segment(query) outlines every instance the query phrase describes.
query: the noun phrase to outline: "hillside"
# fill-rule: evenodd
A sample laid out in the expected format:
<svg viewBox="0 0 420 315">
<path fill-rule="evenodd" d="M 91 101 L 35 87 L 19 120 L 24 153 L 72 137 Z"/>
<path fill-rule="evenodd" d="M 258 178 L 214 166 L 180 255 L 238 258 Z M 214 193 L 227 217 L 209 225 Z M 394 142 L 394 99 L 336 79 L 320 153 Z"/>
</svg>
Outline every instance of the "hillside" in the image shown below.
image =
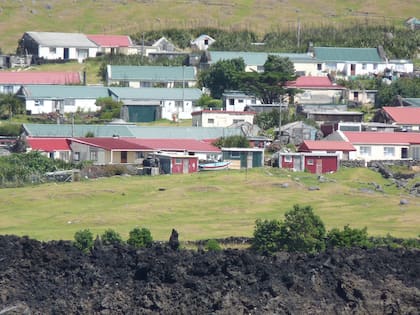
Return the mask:
<svg viewBox="0 0 420 315">
<path fill-rule="evenodd" d="M 224 1 L 216 0 L 193 0 L 179 1 L 157 0 L 105 0 L 97 1 L 75 0 L 70 1 L 56 0 L 19 1 L 11 0 L 0 1 L 0 47 L 4 53 L 13 53 L 22 34 L 27 31 L 48 31 L 117 34 L 132 34 L 144 31 L 172 28 L 214 27 L 228 29 L 248 29 L 260 34 L 282 28 L 294 28 L 299 20 L 303 29 L 307 27 L 325 25 L 347 25 L 359 23 L 374 25 L 380 23 L 390 25 L 402 25 L 403 21 L 412 16 L 420 17 L 420 7 L 417 0 L 397 0 L 337 1 L 333 3 L 326 0 L 306 1 L 298 0 L 263 0 L 259 1 L 243 0 Z"/>
</svg>

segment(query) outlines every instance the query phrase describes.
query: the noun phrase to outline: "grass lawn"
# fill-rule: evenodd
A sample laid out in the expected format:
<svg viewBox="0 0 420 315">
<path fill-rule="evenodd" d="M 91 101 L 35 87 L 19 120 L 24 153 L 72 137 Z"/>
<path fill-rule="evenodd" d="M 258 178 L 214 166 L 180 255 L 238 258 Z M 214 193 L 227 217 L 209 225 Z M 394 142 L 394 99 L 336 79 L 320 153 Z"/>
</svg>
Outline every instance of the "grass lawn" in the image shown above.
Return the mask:
<svg viewBox="0 0 420 315">
<path fill-rule="evenodd" d="M 420 200 L 397 189 L 378 174 L 366 169 L 345 169 L 335 174 L 326 175 L 327 181 L 322 183 L 317 181 L 317 176 L 306 173 L 296 173 L 270 168 L 262 168 L 245 171 L 204 172 L 186 175 L 138 176 L 129 177 L 125 176 L 62 184 L 50 183 L 37 186 L 0 190 L 2 205 L 0 211 L 0 234 L 27 235 L 41 240 L 72 239 L 77 230 L 88 228 L 98 235 L 108 228 L 116 230 L 126 239 L 130 230 L 137 226 L 149 228 L 155 240 L 168 240 L 172 228 L 178 229 L 181 241 L 236 236 L 252 236 L 255 219 L 283 219 L 283 214 L 295 204 L 311 205 L 329 229 L 346 225 L 360 228 L 367 226 L 370 235 L 384 235 L 388 233 L 398 237 L 417 237 L 420 232 Z M 376 192 L 373 187 L 373 182 L 382 186 L 384 192 Z M 403 197 L 410 202 L 406 205 L 400 206 L 399 202 Z M 310 191 L 308 186 L 318 186 L 320 190 Z M 290 187 L 282 188 L 282 183 L 288 183 Z"/>
</svg>

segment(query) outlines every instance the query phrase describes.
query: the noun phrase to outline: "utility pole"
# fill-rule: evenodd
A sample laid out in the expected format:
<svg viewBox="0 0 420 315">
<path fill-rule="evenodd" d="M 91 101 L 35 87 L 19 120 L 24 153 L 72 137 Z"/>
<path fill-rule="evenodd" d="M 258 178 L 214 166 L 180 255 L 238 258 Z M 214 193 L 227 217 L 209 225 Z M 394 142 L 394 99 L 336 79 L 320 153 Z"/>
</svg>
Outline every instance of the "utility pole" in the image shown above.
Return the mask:
<svg viewBox="0 0 420 315">
<path fill-rule="evenodd" d="M 280 142 L 281 145 L 281 134 L 282 118 L 281 112 L 282 108 L 282 95 L 280 95 L 279 110 L 279 126 L 278 139 Z"/>
</svg>

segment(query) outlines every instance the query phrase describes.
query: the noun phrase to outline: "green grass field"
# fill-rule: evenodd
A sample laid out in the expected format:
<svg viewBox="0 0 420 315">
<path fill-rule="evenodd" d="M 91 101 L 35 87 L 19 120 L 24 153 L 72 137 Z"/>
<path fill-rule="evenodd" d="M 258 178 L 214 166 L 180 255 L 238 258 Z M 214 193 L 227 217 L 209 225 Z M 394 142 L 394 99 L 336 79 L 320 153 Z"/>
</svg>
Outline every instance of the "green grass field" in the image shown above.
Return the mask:
<svg viewBox="0 0 420 315">
<path fill-rule="evenodd" d="M 181 28 L 214 27 L 234 30 L 245 29 L 261 34 L 281 28 L 295 27 L 298 19 L 303 28 L 324 25 L 353 25 L 358 23 L 402 25 L 403 21 L 412 16 L 420 17 L 420 7 L 417 0 L 373 0 L 359 1 L 295 0 L 284 1 L 264 0 L 257 1 L 247 0 L 238 0 L 226 1 L 214 0 L 198 1 L 194 0 L 178 1 L 161 0 L 145 1 L 123 0 L 105 0 L 97 1 L 75 0 L 70 1 L 58 0 L 48 1 L 44 0 L 30 1 L 5 0 L 0 3 L 0 46 L 4 54 L 15 52 L 19 38 L 27 31 L 77 32 L 99 34 L 122 34 L 129 35 L 145 31 L 172 28 Z"/>
<path fill-rule="evenodd" d="M 72 239 L 77 230 L 88 228 L 96 234 L 101 234 L 105 229 L 112 228 L 118 232 L 126 239 L 130 230 L 137 226 L 149 228 L 155 240 L 168 240 L 172 228 L 177 229 L 182 241 L 235 236 L 252 236 L 256 218 L 283 220 L 283 214 L 295 204 L 311 205 L 329 229 L 346 225 L 361 228 L 367 226 L 369 234 L 386 236 L 387 232 L 396 237 L 417 237 L 420 233 L 420 200 L 399 190 L 375 172 L 365 169 L 344 169 L 337 173 L 326 175 L 327 182 L 319 183 L 316 176 L 308 173 L 296 173 L 270 168 L 262 168 L 245 171 L 204 172 L 186 175 L 165 175 L 153 177 L 141 176 L 124 176 L 62 184 L 50 183 L 37 186 L 0 190 L 0 234 L 26 235 L 41 240 Z M 385 192 L 375 192 L 371 183 L 381 184 Z M 406 205 L 398 205 L 402 197 L 410 202 Z M 313 191 L 307 190 L 311 186 L 318 186 L 321 190 Z M 282 183 L 290 183 L 288 188 L 281 188 Z M 369 192 L 363 192 L 361 188 L 371 188 Z"/>
</svg>

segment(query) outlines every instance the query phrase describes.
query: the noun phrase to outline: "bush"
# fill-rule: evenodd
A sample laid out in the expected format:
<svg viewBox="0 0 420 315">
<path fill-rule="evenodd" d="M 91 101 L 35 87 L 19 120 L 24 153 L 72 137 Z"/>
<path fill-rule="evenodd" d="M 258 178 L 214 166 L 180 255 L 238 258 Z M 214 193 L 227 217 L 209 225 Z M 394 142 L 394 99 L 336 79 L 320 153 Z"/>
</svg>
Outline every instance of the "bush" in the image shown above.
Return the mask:
<svg viewBox="0 0 420 315">
<path fill-rule="evenodd" d="M 108 229 L 104 231 L 105 232 L 101 235 L 101 239 L 104 245 L 110 245 L 117 244 L 121 244 L 123 241 L 120 235 L 115 231 L 111 229 Z"/>
<path fill-rule="evenodd" d="M 152 236 L 150 230 L 149 230 L 145 228 L 135 228 L 129 232 L 129 238 L 127 242 L 128 244 L 133 246 L 137 248 L 147 247 L 151 246 L 153 241 Z"/>
<path fill-rule="evenodd" d="M 271 254 L 279 250 L 279 246 L 281 227 L 281 223 L 277 220 L 261 220 L 256 220 L 252 243 L 252 248 L 257 251 L 264 254 Z"/>
<path fill-rule="evenodd" d="M 220 245 L 216 240 L 212 239 L 211 239 L 206 242 L 205 249 L 209 251 L 220 251 L 222 249 Z"/>
<path fill-rule="evenodd" d="M 75 241 L 74 244 L 76 247 L 84 252 L 89 252 L 92 247 L 93 247 L 94 241 L 92 232 L 88 229 L 84 229 L 86 230 L 81 230 L 76 232 L 74 236 Z"/>
<path fill-rule="evenodd" d="M 342 231 L 336 228 L 329 231 L 327 235 L 327 246 L 332 247 L 360 247 L 367 248 L 372 246 L 372 242 L 368 238 L 367 228 L 359 229 L 353 229 L 346 225 Z"/>
</svg>

